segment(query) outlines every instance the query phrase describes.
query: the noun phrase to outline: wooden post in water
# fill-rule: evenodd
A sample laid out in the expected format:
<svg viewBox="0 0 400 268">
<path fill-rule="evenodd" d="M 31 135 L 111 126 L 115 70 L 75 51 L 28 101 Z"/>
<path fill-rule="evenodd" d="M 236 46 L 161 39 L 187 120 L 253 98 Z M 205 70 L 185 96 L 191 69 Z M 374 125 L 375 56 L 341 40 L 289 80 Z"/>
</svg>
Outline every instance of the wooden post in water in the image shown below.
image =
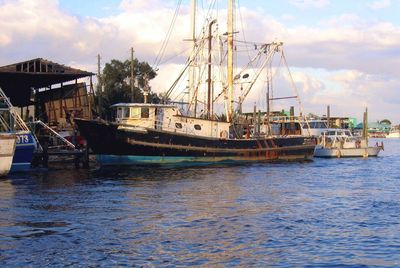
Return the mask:
<svg viewBox="0 0 400 268">
<path fill-rule="evenodd" d="M 295 130 L 294 117 L 295 112 L 294 114 L 294 106 L 290 106 L 290 134 L 294 134 Z"/>
<path fill-rule="evenodd" d="M 269 136 L 271 135 L 270 120 L 270 98 L 269 81 L 269 77 L 268 80 L 268 85 L 266 97 L 267 111 L 266 109 L 267 115 L 267 133 L 268 131 L 267 135 Z"/>
<path fill-rule="evenodd" d="M 253 124 L 253 135 L 257 134 L 256 133 L 257 117 L 257 110 L 256 103 L 254 103 L 253 118 L 252 122 Z"/>
<path fill-rule="evenodd" d="M 330 128 L 330 105 L 328 105 L 327 108 L 327 127 Z"/>
<path fill-rule="evenodd" d="M 363 120 L 363 138 L 365 138 L 368 145 L 368 108 L 366 108 L 364 113 Z"/>
</svg>

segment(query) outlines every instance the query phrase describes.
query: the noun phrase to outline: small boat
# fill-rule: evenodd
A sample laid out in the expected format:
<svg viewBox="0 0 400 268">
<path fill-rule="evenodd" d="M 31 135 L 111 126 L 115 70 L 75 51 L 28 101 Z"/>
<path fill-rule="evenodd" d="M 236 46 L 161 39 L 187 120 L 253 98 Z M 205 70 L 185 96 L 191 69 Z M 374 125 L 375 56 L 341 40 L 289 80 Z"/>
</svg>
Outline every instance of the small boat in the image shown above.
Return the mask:
<svg viewBox="0 0 400 268">
<path fill-rule="evenodd" d="M 16 111 L 10 101 L 1 88 L 0 89 L 0 117 L 1 127 L 3 132 L 11 133 L 15 134 L 16 140 L 16 146 L 12 164 L 11 171 L 26 171 L 30 169 L 34 151 L 41 147 L 40 146 L 35 135 L 31 131 Z"/>
<path fill-rule="evenodd" d="M 345 157 L 371 157 L 378 156 L 379 152 L 384 149 L 382 142 L 379 146 L 378 142 L 375 146 L 369 146 L 367 138 L 353 136 L 350 130 L 336 129 L 338 130 L 331 130 L 323 132 L 319 139 L 314 151 L 314 157 L 336 158 Z"/>
<path fill-rule="evenodd" d="M 16 135 L 9 133 L 0 133 L 0 177 L 4 176 L 8 174 L 11 168 L 12 162 L 14 156 L 16 144 Z"/>
<path fill-rule="evenodd" d="M 385 137 L 388 138 L 400 138 L 400 125 L 395 126 L 391 127 L 389 134 Z"/>
</svg>

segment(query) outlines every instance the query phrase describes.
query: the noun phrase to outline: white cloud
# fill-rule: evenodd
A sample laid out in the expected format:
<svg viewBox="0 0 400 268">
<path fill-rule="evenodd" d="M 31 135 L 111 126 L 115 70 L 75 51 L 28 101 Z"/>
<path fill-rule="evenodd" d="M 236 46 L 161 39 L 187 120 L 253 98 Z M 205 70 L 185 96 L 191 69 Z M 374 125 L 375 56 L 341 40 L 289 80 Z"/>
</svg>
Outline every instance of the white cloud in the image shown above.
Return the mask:
<svg viewBox="0 0 400 268">
<path fill-rule="evenodd" d="M 332 115 L 339 116 L 353 116 L 360 119 L 365 108 L 370 108 L 370 120 L 376 120 L 386 118 L 399 122 L 400 116 L 387 112 L 396 110 L 400 102 L 400 97 L 397 91 L 400 86 L 400 81 L 379 75 L 373 75 L 360 72 L 356 70 L 328 71 L 324 71 L 325 75 L 322 79 L 316 79 L 312 74 L 316 72 L 320 74 L 320 70 L 305 69 L 297 72 L 294 78 L 297 84 L 303 85 L 309 90 L 302 90 L 302 99 L 306 112 L 316 112 L 322 114 L 324 113 L 327 105 L 331 106 Z"/>
<path fill-rule="evenodd" d="M 273 40 L 284 41 L 289 64 L 302 70 L 293 74 L 306 106 L 314 109 L 329 104 L 333 107 L 344 107 L 343 112 L 350 113 L 352 105 L 362 106 L 368 104 L 378 114 L 390 113 L 388 108 L 398 109 L 400 82 L 400 69 L 395 67 L 400 65 L 400 26 L 387 22 L 366 20 L 355 14 L 348 13 L 329 18 L 310 27 L 299 24 L 289 27 L 259 11 L 242 8 L 241 13 L 246 40 L 269 42 Z M 156 0 L 139 2 L 126 0 L 121 2 L 119 14 L 99 19 L 88 17 L 80 18 L 61 11 L 57 0 L 5 0 L 0 2 L 0 66 L 32 58 L 40 57 L 95 72 L 96 68 L 96 54 L 101 53 L 103 64 L 113 58 L 124 60 L 130 57 L 129 48 L 133 46 L 139 59 L 153 63 L 170 24 L 175 9 L 170 7 L 170 3 Z M 187 6 L 182 6 L 178 20 L 165 54 L 164 60 L 178 54 L 182 54 L 167 65 L 161 66 L 158 77 L 152 82 L 152 87 L 159 92 L 167 89 L 172 81 L 178 74 L 185 57 L 182 53 L 189 44 L 183 40 L 189 38 L 189 11 Z M 292 1 L 292 4 L 305 8 L 322 8 L 328 6 L 331 1 Z M 311 69 L 324 69 L 333 76 L 317 77 L 307 70 Z M 225 27 L 223 11 L 219 11 L 219 26 L 222 32 Z M 239 29 L 238 39 L 243 39 L 243 29 Z M 341 72 L 337 70 L 352 70 Z M 355 105 L 354 99 L 359 100 Z M 395 120 L 400 121 L 400 116 Z"/>
<path fill-rule="evenodd" d="M 281 17 L 282 20 L 287 21 L 292 21 L 296 19 L 296 17 L 290 14 L 283 14 Z"/>
<path fill-rule="evenodd" d="M 377 10 L 387 8 L 391 6 L 391 0 L 377 0 L 379 1 L 375 1 L 371 3 L 367 4 L 368 7 L 373 10 Z"/>
<path fill-rule="evenodd" d="M 290 0 L 289 2 L 293 5 L 301 9 L 316 8 L 322 8 L 326 7 L 330 5 L 330 0 Z"/>
</svg>

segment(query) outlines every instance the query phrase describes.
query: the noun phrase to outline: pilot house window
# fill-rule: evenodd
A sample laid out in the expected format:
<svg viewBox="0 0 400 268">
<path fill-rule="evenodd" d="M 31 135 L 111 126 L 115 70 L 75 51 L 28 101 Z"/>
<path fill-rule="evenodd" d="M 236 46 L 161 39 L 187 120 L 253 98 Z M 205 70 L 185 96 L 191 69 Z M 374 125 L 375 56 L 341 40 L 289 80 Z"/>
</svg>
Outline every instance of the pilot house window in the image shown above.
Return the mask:
<svg viewBox="0 0 400 268">
<path fill-rule="evenodd" d="M 141 118 L 149 118 L 149 108 L 147 107 L 142 107 L 141 110 Z"/>
<path fill-rule="evenodd" d="M 129 108 L 125 108 L 124 111 L 124 116 L 125 118 L 129 118 L 130 116 L 130 109 Z"/>
</svg>

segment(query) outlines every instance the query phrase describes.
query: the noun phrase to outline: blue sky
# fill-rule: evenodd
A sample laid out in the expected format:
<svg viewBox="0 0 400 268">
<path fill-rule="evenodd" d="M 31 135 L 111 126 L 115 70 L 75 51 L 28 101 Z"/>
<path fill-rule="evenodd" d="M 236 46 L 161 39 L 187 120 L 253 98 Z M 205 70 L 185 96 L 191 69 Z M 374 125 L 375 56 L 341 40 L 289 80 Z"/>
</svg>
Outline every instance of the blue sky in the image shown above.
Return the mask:
<svg viewBox="0 0 400 268">
<path fill-rule="evenodd" d="M 400 114 L 395 112 L 400 108 L 400 18 L 400 0 L 256 0 L 250 1 L 238 0 L 238 4 L 242 9 L 241 14 L 246 26 L 246 39 L 263 42 L 284 41 L 287 59 L 300 92 L 305 110 L 323 115 L 328 104 L 337 116 L 354 116 L 360 118 L 366 106 L 369 107 L 371 120 L 390 119 L 396 123 L 400 123 Z M 141 1 L 131 0 L 34 0 L 0 0 L 0 66 L 39 57 L 86 70 L 96 72 L 96 55 L 101 54 L 103 63 L 115 58 L 123 60 L 128 58 L 130 47 L 134 47 L 138 58 L 152 63 L 155 59 L 171 20 L 177 0 L 170 1 L 154 0 Z M 167 48 L 165 58 L 172 57 L 186 48 L 184 40 L 188 38 L 188 9 L 182 8 L 175 31 Z M 161 66 L 157 77 L 152 83 L 153 90 L 157 92 L 165 91 L 182 66 L 184 59 L 179 57 Z M 199 5 L 207 5 L 210 0 L 198 1 Z M 189 6 L 189 0 L 183 0 L 184 5 Z M 225 6 L 224 2 L 218 5 Z"/>
<path fill-rule="evenodd" d="M 255 9 L 260 8 L 264 10 L 266 15 L 277 17 L 281 17 L 285 15 L 291 15 L 295 18 L 291 23 L 297 23 L 307 25 L 312 25 L 316 22 L 339 14 L 354 13 L 367 20 L 375 20 L 388 21 L 399 25 L 400 19 L 398 15 L 400 11 L 400 1 L 392 0 L 389 8 L 373 9 L 367 5 L 378 1 L 358 0 L 334 0 L 322 7 L 318 8 L 314 8 L 301 2 L 314 2 L 312 1 L 293 1 L 271 0 L 267 1 L 263 0 L 258 0 L 248 1 L 240 0 L 236 3 L 241 6 Z M 59 0 L 60 7 L 72 14 L 78 15 L 83 17 L 90 16 L 99 18 L 117 14 L 121 11 L 120 6 L 121 0 L 88 0 L 84 1 L 78 0 Z M 171 3 L 175 3 L 179 1 L 168 1 Z M 188 0 L 182 2 L 189 4 Z M 303 4 L 304 8 L 298 8 Z M 202 1 L 197 1 L 201 4 Z"/>
</svg>

